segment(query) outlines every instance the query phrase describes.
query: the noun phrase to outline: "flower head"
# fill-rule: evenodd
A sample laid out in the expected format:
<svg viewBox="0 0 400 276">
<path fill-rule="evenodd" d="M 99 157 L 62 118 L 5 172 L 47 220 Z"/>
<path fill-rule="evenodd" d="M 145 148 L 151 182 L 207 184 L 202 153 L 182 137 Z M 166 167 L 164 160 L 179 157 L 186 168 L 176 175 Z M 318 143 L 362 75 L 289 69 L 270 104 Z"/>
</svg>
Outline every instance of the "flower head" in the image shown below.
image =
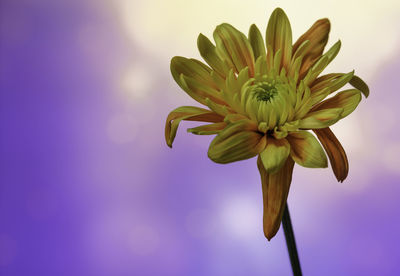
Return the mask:
<svg viewBox="0 0 400 276">
<path fill-rule="evenodd" d="M 322 72 L 338 53 L 341 45 L 339 40 L 329 50 L 323 53 L 330 29 L 329 19 L 320 19 L 293 44 L 291 27 L 288 18 L 282 9 L 276 8 L 272 14 L 267 26 L 265 43 L 259 30 L 255 25 L 251 25 L 248 37 L 227 23 L 217 26 L 213 34 L 216 45 L 201 33 L 198 38 L 198 47 L 201 55 L 208 65 L 194 59 L 175 57 L 171 60 L 171 72 L 178 85 L 191 97 L 208 108 L 185 106 L 177 108 L 168 115 L 165 131 L 167 144 L 171 147 L 179 124 L 182 120 L 209 122 L 207 124 L 187 130 L 193 134 L 206 135 L 217 134 L 210 144 L 207 156 L 216 163 L 228 163 L 250 158 L 258 155 L 257 165 L 261 175 L 264 205 L 263 223 L 265 236 L 270 239 L 275 235 L 279 228 L 290 186 L 294 163 L 311 168 L 327 168 L 327 159 L 324 148 L 328 156 L 334 173 L 338 181 L 344 181 L 348 172 L 348 163 L 346 155 L 341 145 L 329 127 L 355 110 L 361 99 L 361 93 L 368 97 L 369 91 L 368 86 L 352 72 L 344 73 L 333 73 L 320 76 Z M 326 98 L 349 82 L 354 88 L 341 91 L 332 97 Z M 311 133 L 307 130 L 313 130 L 321 144 Z"/>
</svg>

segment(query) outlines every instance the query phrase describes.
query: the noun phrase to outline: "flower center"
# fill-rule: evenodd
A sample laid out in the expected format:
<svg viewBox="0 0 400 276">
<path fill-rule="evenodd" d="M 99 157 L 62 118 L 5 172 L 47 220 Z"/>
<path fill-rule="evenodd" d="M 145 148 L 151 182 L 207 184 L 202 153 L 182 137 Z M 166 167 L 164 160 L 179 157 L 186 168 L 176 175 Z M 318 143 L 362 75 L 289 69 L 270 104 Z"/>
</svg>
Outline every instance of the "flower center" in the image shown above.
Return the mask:
<svg viewBox="0 0 400 276">
<path fill-rule="evenodd" d="M 251 88 L 251 90 L 254 96 L 257 100 L 257 101 L 261 101 L 270 102 L 278 92 L 277 88 L 275 87 L 274 82 L 268 82 L 264 81 L 253 85 Z"/>
</svg>

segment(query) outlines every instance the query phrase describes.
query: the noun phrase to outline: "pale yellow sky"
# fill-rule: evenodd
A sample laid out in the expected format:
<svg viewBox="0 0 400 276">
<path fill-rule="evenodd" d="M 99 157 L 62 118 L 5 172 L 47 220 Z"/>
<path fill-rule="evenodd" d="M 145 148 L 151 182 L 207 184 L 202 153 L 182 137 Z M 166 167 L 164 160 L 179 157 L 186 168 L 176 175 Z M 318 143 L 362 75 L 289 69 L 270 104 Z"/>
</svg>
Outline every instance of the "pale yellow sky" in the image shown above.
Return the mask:
<svg viewBox="0 0 400 276">
<path fill-rule="evenodd" d="M 400 13 L 400 1 L 392 0 L 376 1 L 376 0 L 304 1 L 268 1 L 250 0 L 246 1 L 230 0 L 224 0 L 216 1 L 212 0 L 196 1 L 172 0 L 151 0 L 147 1 L 127 0 L 114 0 L 122 25 L 130 38 L 153 54 L 163 59 L 168 60 L 175 55 L 199 57 L 196 46 L 197 35 L 201 32 L 210 37 L 215 26 L 223 22 L 228 22 L 247 34 L 249 26 L 255 22 L 264 33 L 270 13 L 277 7 L 283 8 L 287 14 L 291 23 L 295 39 L 310 27 L 316 19 L 328 17 L 332 24 L 329 45 L 331 45 L 338 39 L 342 39 L 342 47 L 341 52 L 331 66 L 332 71 L 339 67 L 343 71 L 355 69 L 360 74 L 368 78 L 374 73 L 374 69 L 397 49 L 400 42 L 400 21 L 397 17 Z M 352 68 L 350 64 L 357 64 L 358 68 Z"/>
</svg>

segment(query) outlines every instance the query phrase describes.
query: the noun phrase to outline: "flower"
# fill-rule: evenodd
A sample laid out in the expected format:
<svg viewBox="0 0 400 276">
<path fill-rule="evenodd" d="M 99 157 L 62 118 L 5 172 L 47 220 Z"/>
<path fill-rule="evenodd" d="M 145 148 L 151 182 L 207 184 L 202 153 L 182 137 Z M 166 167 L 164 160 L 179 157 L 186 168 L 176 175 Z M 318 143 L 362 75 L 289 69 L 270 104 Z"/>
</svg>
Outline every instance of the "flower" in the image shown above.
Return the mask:
<svg viewBox="0 0 400 276">
<path fill-rule="evenodd" d="M 181 106 L 169 113 L 166 123 L 165 136 L 168 146 L 172 147 L 179 123 L 183 120 L 208 122 L 208 124 L 188 129 L 192 134 L 205 135 L 217 134 L 209 146 L 208 157 L 216 163 L 229 163 L 254 157 L 258 155 L 257 164 L 261 177 L 264 207 L 263 222 L 264 234 L 268 240 L 275 236 L 280 226 L 290 186 L 293 168 L 295 163 L 308 168 L 327 168 L 327 154 L 337 181 L 343 181 L 348 173 L 348 161 L 342 146 L 329 127 L 354 111 L 361 99 L 361 92 L 367 97 L 369 93 L 368 86 L 352 72 L 346 73 L 333 73 L 320 76 L 322 72 L 338 53 L 341 45 L 340 40 L 323 54 L 330 30 L 330 22 L 326 18 L 318 20 L 293 45 L 290 22 L 282 9 L 278 8 L 273 11 L 267 26 L 265 43 L 259 30 L 255 25 L 251 25 L 248 37 L 227 23 L 217 26 L 213 34 L 216 45 L 201 33 L 198 37 L 198 48 L 207 65 L 198 60 L 175 56 L 171 61 L 171 73 L 178 85 L 191 97 L 209 109 L 191 106 Z M 355 88 L 341 91 L 332 97 L 326 98 L 348 83 Z M 307 130 L 313 130 L 320 142 L 311 133 Z"/>
</svg>

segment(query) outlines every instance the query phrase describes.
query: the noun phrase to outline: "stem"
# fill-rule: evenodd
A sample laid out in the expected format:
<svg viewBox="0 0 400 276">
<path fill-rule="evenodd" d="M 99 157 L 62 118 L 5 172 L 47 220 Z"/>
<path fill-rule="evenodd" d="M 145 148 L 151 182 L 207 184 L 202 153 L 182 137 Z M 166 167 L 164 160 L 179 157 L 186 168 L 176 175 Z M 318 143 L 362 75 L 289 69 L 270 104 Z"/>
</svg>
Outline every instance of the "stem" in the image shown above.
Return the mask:
<svg viewBox="0 0 400 276">
<path fill-rule="evenodd" d="M 292 225 L 289 212 L 287 202 L 286 204 L 282 221 L 286 242 L 289 254 L 292 269 L 293 273 L 294 276 L 302 276 L 302 274 L 298 255 Z"/>
</svg>

